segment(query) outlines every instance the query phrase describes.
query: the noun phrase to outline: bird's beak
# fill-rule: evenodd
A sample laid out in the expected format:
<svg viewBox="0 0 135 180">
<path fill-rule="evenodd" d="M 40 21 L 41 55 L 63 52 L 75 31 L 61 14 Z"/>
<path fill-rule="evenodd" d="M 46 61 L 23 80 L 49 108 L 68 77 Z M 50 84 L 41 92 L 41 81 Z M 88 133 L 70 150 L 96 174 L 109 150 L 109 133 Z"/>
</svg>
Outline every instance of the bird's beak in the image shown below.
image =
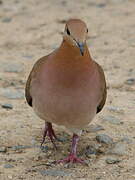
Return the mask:
<svg viewBox="0 0 135 180">
<path fill-rule="evenodd" d="M 84 54 L 84 45 L 86 44 L 78 42 L 77 44 L 80 50 L 82 57 Z"/>
</svg>

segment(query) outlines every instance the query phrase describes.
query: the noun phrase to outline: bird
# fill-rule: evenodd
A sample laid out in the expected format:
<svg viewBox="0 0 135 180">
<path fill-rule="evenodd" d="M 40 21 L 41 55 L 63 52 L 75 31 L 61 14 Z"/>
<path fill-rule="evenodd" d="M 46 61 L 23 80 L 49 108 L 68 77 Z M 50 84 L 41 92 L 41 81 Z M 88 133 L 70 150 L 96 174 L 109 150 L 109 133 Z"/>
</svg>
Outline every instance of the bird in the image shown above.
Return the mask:
<svg viewBox="0 0 135 180">
<path fill-rule="evenodd" d="M 82 20 L 73 18 L 66 21 L 65 28 L 63 34 L 63 38 L 62 42 L 59 47 L 49 54 L 39 59 L 34 65 L 29 75 L 26 83 L 25 94 L 27 102 L 34 110 L 37 115 L 45 122 L 45 127 L 43 135 L 43 139 L 41 145 L 43 144 L 47 135 L 55 147 L 57 147 L 54 141 L 56 139 L 58 139 L 53 128 L 52 124 L 56 124 L 58 126 L 64 126 L 73 135 L 72 138 L 71 150 L 69 154 L 66 158 L 57 161 L 57 163 L 84 163 L 84 160 L 77 156 L 77 148 L 78 142 L 83 130 L 89 125 L 97 113 L 98 113 L 102 110 L 104 105 L 105 105 L 107 93 L 106 86 L 106 82 L 104 72 L 101 66 L 97 62 L 93 60 L 91 56 L 86 42 L 88 35 L 88 29 L 86 23 Z"/>
</svg>

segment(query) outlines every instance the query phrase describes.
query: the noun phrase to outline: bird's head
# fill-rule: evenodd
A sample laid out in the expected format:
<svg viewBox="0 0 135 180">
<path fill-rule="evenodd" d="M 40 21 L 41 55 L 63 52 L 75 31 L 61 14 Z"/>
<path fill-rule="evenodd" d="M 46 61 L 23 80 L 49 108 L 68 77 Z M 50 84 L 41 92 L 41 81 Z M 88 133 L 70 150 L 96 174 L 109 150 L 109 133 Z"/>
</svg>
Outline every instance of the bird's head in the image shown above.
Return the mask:
<svg viewBox="0 0 135 180">
<path fill-rule="evenodd" d="M 82 20 L 78 19 L 72 19 L 68 20 L 65 26 L 64 36 L 64 40 L 68 43 L 76 48 L 79 48 L 81 54 L 83 57 L 84 53 L 86 44 L 86 40 L 88 32 L 88 29 L 86 25 Z"/>
</svg>

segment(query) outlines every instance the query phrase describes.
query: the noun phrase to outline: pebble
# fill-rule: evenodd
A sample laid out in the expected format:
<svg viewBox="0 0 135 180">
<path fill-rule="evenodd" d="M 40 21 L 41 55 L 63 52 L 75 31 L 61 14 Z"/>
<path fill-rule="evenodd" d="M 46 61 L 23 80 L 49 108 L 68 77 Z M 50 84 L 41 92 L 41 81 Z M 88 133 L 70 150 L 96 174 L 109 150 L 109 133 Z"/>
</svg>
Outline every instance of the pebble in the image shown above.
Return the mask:
<svg viewBox="0 0 135 180">
<path fill-rule="evenodd" d="M 40 147 L 43 153 L 44 151 L 45 153 L 48 152 L 49 148 L 48 146 L 42 146 Z"/>
<path fill-rule="evenodd" d="M 116 3 L 123 3 L 127 1 L 128 0 L 111 0 L 111 2 Z"/>
<path fill-rule="evenodd" d="M 133 143 L 133 139 L 129 137 L 125 136 L 120 140 L 123 142 L 127 143 L 128 144 L 132 144 Z"/>
<path fill-rule="evenodd" d="M 112 146 L 112 148 L 108 150 L 107 154 L 121 155 L 125 155 L 126 153 L 126 144 L 119 142 L 120 143 L 116 143 L 114 146 L 113 148 Z"/>
<path fill-rule="evenodd" d="M 10 158 L 5 161 L 9 162 L 16 162 L 16 160 L 12 158 Z"/>
<path fill-rule="evenodd" d="M 13 168 L 14 166 L 10 164 L 6 164 L 5 163 L 4 168 Z"/>
<path fill-rule="evenodd" d="M 89 159 L 90 157 L 91 159 L 92 155 L 97 155 L 95 154 L 101 153 L 101 147 L 102 149 L 101 145 L 97 144 L 93 145 L 89 145 L 86 147 L 85 154 Z"/>
<path fill-rule="evenodd" d="M 2 104 L 2 108 L 9 109 L 13 109 L 13 105 L 11 104 L 9 104 L 5 103 L 7 104 Z"/>
<path fill-rule="evenodd" d="M 86 149 L 85 155 L 89 158 L 92 154 L 97 154 L 97 150 L 94 146 L 90 145 L 91 146 L 87 146 Z"/>
<path fill-rule="evenodd" d="M 114 157 L 109 157 L 106 159 L 106 163 L 109 164 L 115 164 L 120 162 L 121 160 L 118 159 Z"/>
<path fill-rule="evenodd" d="M 105 134 L 100 134 L 96 136 L 96 140 L 100 143 L 109 144 L 113 144 L 113 139 L 107 135 Z"/>
<path fill-rule="evenodd" d="M 65 165 L 64 163 L 64 168 L 68 169 L 75 168 L 75 163 L 66 163 Z"/>
<path fill-rule="evenodd" d="M 4 66 L 4 71 L 7 72 L 11 72 L 18 73 L 23 71 L 23 67 L 22 64 L 8 64 Z"/>
<path fill-rule="evenodd" d="M 134 85 L 135 83 L 135 78 L 129 78 L 131 79 L 127 79 L 125 82 L 125 84 L 130 85 Z"/>
<path fill-rule="evenodd" d="M 7 148 L 5 147 L 0 147 L 0 152 L 5 152 L 3 153 L 7 152 Z"/>
<path fill-rule="evenodd" d="M 16 146 L 12 146 L 12 148 L 11 149 L 15 151 L 22 149 L 32 148 L 30 147 L 32 146 L 26 145 L 27 146 L 22 145 L 18 145 Z"/>
<path fill-rule="evenodd" d="M 4 23 L 8 23 L 12 21 L 12 18 L 10 17 L 6 17 L 2 19 L 3 24 Z"/>
<path fill-rule="evenodd" d="M 43 175 L 56 176 L 54 177 L 59 176 L 63 176 L 61 177 L 66 176 L 67 176 L 71 175 L 71 173 L 66 171 L 59 170 L 55 170 L 51 169 L 53 170 L 40 170 L 39 172 Z"/>
<path fill-rule="evenodd" d="M 113 116 L 107 116 L 103 118 L 103 121 L 105 121 L 115 125 L 119 125 L 124 123 L 122 121 L 118 119 Z"/>
<path fill-rule="evenodd" d="M 106 6 L 106 4 L 104 3 L 100 3 L 96 5 L 98 8 L 102 8 Z"/>
<path fill-rule="evenodd" d="M 8 175 L 8 179 L 13 179 L 13 176 L 12 175 Z"/>
<path fill-rule="evenodd" d="M 60 142 L 65 142 L 69 139 L 67 137 L 63 136 L 64 137 L 59 137 L 58 140 Z"/>
<path fill-rule="evenodd" d="M 2 94 L 3 96 L 8 98 L 11 99 L 23 99 L 24 97 L 24 92 L 21 90 L 10 89 L 6 89 L 2 88 Z"/>
<path fill-rule="evenodd" d="M 112 112 L 120 113 L 124 113 L 124 110 L 118 107 L 112 106 L 108 106 L 108 110 Z"/>
<path fill-rule="evenodd" d="M 100 176 L 96 177 L 96 180 L 101 180 L 102 178 L 103 177 Z"/>
<path fill-rule="evenodd" d="M 23 55 L 22 57 L 28 60 L 28 59 L 31 60 L 33 60 L 31 59 L 35 56 L 31 55 Z"/>
<path fill-rule="evenodd" d="M 102 130 L 104 130 L 103 126 L 99 125 L 91 125 L 89 129 L 91 133 L 92 132 L 96 132 Z"/>
<path fill-rule="evenodd" d="M 68 21 L 65 19 L 60 19 L 62 20 L 57 20 L 57 22 L 61 24 L 64 24 Z"/>
</svg>

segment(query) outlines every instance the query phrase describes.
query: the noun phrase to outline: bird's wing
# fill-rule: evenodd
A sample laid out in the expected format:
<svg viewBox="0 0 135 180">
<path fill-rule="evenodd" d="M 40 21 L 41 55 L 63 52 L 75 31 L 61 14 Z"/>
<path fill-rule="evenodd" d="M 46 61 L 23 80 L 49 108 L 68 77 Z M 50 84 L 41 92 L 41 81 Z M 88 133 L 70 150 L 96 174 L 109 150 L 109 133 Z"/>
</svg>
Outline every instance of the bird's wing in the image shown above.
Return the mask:
<svg viewBox="0 0 135 180">
<path fill-rule="evenodd" d="M 48 56 L 45 56 L 43 57 L 36 62 L 33 67 L 29 75 L 26 83 L 25 92 L 25 96 L 28 104 L 32 107 L 32 97 L 30 93 L 31 85 L 31 81 L 33 76 L 36 76 L 36 74 L 39 70 L 43 63 L 47 60 Z"/>
<path fill-rule="evenodd" d="M 102 91 L 101 95 L 102 93 L 102 98 L 97 108 L 97 113 L 99 113 L 102 109 L 106 101 L 107 93 L 106 84 L 104 72 L 102 68 L 99 64 L 96 63 L 98 69 L 99 75 L 100 73 L 101 83 L 101 93 Z"/>
</svg>

